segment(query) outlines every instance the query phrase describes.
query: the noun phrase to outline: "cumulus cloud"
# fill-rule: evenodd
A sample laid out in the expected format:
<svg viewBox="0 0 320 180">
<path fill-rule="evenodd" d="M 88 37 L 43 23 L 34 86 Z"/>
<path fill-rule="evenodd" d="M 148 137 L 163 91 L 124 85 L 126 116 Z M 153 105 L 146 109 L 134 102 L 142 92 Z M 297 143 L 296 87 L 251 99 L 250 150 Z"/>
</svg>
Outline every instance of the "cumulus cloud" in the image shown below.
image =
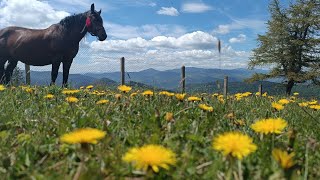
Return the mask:
<svg viewBox="0 0 320 180">
<path fill-rule="evenodd" d="M 157 11 L 157 14 L 171 16 L 178 16 L 179 14 L 178 10 L 173 7 L 161 7 L 161 9 Z"/>
<path fill-rule="evenodd" d="M 115 71 L 119 71 L 119 58 L 123 56 L 126 57 L 126 67 L 127 71 L 139 71 L 148 68 L 153 68 L 163 70 L 179 68 L 183 65 L 196 67 L 209 68 L 233 68 L 246 67 L 248 56 L 249 58 L 250 53 L 245 51 L 236 51 L 230 46 L 224 46 L 223 45 L 219 61 L 219 54 L 216 49 L 217 38 L 205 32 L 199 31 L 185 34 L 178 37 L 162 36 L 157 36 L 149 40 L 140 37 L 136 38 L 131 38 L 127 40 L 122 40 L 96 41 L 89 43 L 90 49 L 89 55 L 90 53 L 89 61 L 86 68 L 82 65 L 75 62 L 74 71 L 79 68 L 80 69 L 89 71 L 93 68 L 96 72 Z M 77 58 L 81 59 L 81 54 Z"/>
<path fill-rule="evenodd" d="M 157 6 L 156 2 L 152 0 L 133 0 L 135 1 L 131 0 L 117 0 L 113 2 L 112 3 L 128 6 L 138 7 L 147 6 L 153 7 Z"/>
<path fill-rule="evenodd" d="M 0 5 L 0 27 L 11 26 L 11 25 L 28 27 L 31 28 L 45 28 L 51 25 L 51 24 L 59 22 L 63 18 L 69 15 L 69 13 L 62 11 L 58 11 L 52 8 L 47 2 L 35 0 L 3 0 Z"/>
<path fill-rule="evenodd" d="M 148 24 L 140 26 L 134 26 L 117 24 L 112 22 L 105 22 L 104 25 L 106 28 L 107 32 L 109 36 L 118 39 L 127 39 L 139 37 L 146 38 L 153 38 L 153 37 L 162 35 L 169 36 L 173 36 L 175 37 L 180 36 L 186 33 L 186 29 L 182 26 L 176 25 L 156 24 Z"/>
<path fill-rule="evenodd" d="M 229 42 L 232 43 L 240 43 L 245 41 L 246 39 L 246 35 L 242 34 L 238 35 L 238 37 L 234 37 L 229 39 Z"/>
<path fill-rule="evenodd" d="M 221 52 L 220 56 L 216 47 L 217 41 L 216 37 L 208 33 L 200 31 L 193 32 L 184 34 L 178 37 L 166 36 L 158 36 L 148 39 L 140 37 L 130 38 L 126 40 L 109 40 L 101 42 L 97 41 L 89 42 L 84 40 L 81 44 L 80 50 L 73 63 L 71 69 L 71 73 L 82 73 L 93 72 L 98 73 L 119 71 L 120 65 L 119 59 L 122 57 L 126 57 L 126 71 L 138 71 L 150 68 L 161 70 L 165 70 L 179 68 L 183 65 L 191 67 L 208 68 L 245 68 L 247 65 L 248 57 L 250 56 L 250 52 L 244 51 L 238 51 L 227 45 L 222 46 Z M 51 66 L 46 66 L 44 67 L 31 67 L 32 70 L 50 70 Z"/>
<path fill-rule="evenodd" d="M 230 33 L 230 31 L 234 30 L 247 29 L 251 29 L 255 31 L 260 32 L 264 30 L 266 26 L 265 21 L 260 20 L 248 19 L 232 19 L 232 23 L 228 24 L 218 25 L 218 27 L 212 31 L 214 32 L 212 33 L 222 34 L 226 34 Z"/>
<path fill-rule="evenodd" d="M 186 13 L 202 13 L 213 9 L 212 7 L 203 3 L 197 3 L 192 2 L 188 3 L 184 3 L 182 6 L 182 11 Z"/>
</svg>

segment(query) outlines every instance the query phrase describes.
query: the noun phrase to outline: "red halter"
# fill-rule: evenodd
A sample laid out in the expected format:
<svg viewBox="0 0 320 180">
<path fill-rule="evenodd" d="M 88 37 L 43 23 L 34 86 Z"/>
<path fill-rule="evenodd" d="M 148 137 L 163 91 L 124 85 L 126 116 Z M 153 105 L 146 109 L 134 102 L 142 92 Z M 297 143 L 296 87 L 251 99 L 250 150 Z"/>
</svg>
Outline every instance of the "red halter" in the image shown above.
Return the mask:
<svg viewBox="0 0 320 180">
<path fill-rule="evenodd" d="M 91 19 L 88 17 L 87 17 L 86 22 L 86 26 L 88 29 L 91 25 Z"/>
</svg>

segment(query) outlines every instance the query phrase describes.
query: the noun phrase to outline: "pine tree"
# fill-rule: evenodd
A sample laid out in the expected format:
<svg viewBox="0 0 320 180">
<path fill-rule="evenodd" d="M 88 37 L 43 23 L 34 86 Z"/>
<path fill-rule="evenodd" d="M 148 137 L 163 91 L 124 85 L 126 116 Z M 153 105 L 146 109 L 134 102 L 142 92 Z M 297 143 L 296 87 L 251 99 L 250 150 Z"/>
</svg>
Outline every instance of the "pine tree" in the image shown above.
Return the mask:
<svg viewBox="0 0 320 180">
<path fill-rule="evenodd" d="M 250 78 L 251 81 L 283 77 L 286 81 L 286 93 L 290 95 L 292 87 L 297 83 L 312 82 L 316 84 L 320 84 L 320 12 L 320 0 L 297 0 L 286 9 L 281 7 L 278 0 L 273 0 L 268 7 L 271 14 L 271 18 L 267 23 L 268 30 L 265 35 L 258 35 L 258 40 L 259 44 L 257 48 L 253 50 L 253 54 L 250 59 L 249 66 L 252 69 L 257 66 L 263 66 L 270 65 L 272 70 L 267 74 L 256 74 Z"/>
</svg>

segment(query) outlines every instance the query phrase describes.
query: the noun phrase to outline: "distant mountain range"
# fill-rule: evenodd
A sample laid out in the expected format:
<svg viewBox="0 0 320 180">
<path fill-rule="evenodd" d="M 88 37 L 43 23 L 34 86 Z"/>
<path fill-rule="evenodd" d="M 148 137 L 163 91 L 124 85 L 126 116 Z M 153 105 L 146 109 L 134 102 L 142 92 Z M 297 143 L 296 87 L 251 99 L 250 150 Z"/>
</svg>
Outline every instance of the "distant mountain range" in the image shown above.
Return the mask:
<svg viewBox="0 0 320 180">
<path fill-rule="evenodd" d="M 221 69 L 208 69 L 188 67 L 186 69 L 186 89 L 190 92 L 215 92 L 222 91 L 223 78 L 228 75 L 229 79 L 229 87 L 230 93 L 242 92 L 246 91 L 255 92 L 258 90 L 258 83 L 247 84 L 242 81 L 247 78 L 251 77 L 255 73 L 266 73 L 266 70 L 257 70 L 253 71 L 246 69 L 233 69 L 229 70 Z M 170 90 L 175 91 L 180 91 L 181 85 L 181 69 L 177 69 L 161 71 L 153 69 L 148 69 L 138 72 L 126 72 L 126 83 L 135 86 Z M 69 74 L 69 82 L 73 87 L 77 88 L 81 86 L 85 86 L 90 84 L 107 86 L 112 87 L 119 85 L 120 79 L 120 72 L 112 72 L 110 73 L 96 73 L 74 74 Z M 31 81 L 32 85 L 49 85 L 51 78 L 51 71 L 46 71 L 42 72 L 36 71 L 31 71 Z M 262 83 L 265 91 L 272 92 L 272 94 L 283 94 L 285 87 L 284 85 L 278 82 L 263 81 Z M 294 90 L 304 91 L 307 96 L 320 98 L 320 88 L 313 85 L 311 89 L 310 86 L 295 86 Z M 62 82 L 62 73 L 59 71 L 57 82 L 60 86 Z"/>
<path fill-rule="evenodd" d="M 159 71 L 154 69 L 148 69 L 138 72 L 126 72 L 126 81 L 132 81 L 142 83 L 146 85 L 154 86 L 159 88 L 170 89 L 172 90 L 178 88 L 181 80 L 181 69 L 176 69 L 163 71 Z M 250 77 L 253 73 L 258 72 L 267 72 L 262 70 L 252 71 L 245 69 L 219 70 L 221 69 L 207 69 L 187 67 L 186 70 L 186 84 L 203 83 L 208 83 L 223 79 L 225 75 L 229 76 L 229 82 L 242 82 L 246 78 Z M 102 82 L 105 84 L 110 85 L 118 84 L 120 81 L 120 72 L 113 72 L 109 73 L 97 73 L 75 74 L 69 74 L 69 82 L 75 87 Z M 34 85 L 49 85 L 51 78 L 51 71 L 31 71 L 31 83 Z M 63 73 L 59 72 L 57 80 L 58 84 L 62 82 L 62 74 Z"/>
</svg>

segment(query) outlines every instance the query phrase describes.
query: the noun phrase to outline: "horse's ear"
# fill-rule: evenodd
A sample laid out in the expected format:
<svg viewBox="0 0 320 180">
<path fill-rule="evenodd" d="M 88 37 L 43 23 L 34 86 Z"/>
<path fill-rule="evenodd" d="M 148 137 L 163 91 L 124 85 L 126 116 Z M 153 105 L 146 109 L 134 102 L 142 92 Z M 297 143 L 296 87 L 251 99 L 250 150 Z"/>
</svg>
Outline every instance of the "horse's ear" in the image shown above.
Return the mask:
<svg viewBox="0 0 320 180">
<path fill-rule="evenodd" d="M 94 2 L 91 6 L 91 12 L 94 12 L 95 10 Z"/>
<path fill-rule="evenodd" d="M 98 11 L 99 16 L 101 13 L 101 8 L 100 11 Z"/>
</svg>

